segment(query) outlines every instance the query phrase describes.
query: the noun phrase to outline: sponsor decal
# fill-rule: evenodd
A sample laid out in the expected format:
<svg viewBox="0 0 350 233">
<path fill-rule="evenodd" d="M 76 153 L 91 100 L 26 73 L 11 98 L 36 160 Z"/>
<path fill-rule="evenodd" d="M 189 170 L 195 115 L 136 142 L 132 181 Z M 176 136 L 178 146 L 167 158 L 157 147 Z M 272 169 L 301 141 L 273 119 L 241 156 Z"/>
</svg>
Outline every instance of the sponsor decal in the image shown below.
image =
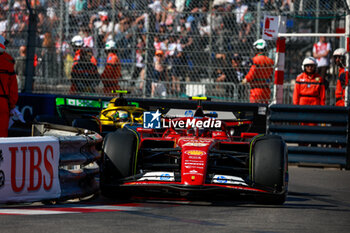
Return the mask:
<svg viewBox="0 0 350 233">
<path fill-rule="evenodd" d="M 226 184 L 237 185 L 241 185 L 248 186 L 245 182 L 241 177 L 233 176 L 219 175 L 215 175 L 212 180 L 212 183 Z"/>
<path fill-rule="evenodd" d="M 218 184 L 219 183 L 227 183 L 227 178 L 224 176 L 221 176 L 217 177 Z"/>
<path fill-rule="evenodd" d="M 161 114 L 158 109 L 156 112 L 144 112 L 144 121 L 143 128 L 151 128 L 158 129 L 162 127 L 163 128 L 186 128 L 184 129 L 193 128 L 221 128 L 221 122 L 222 121 L 211 118 L 209 118 L 205 120 L 198 120 L 198 118 L 187 118 L 183 120 L 175 120 L 169 119 L 169 121 L 161 121 Z"/>
<path fill-rule="evenodd" d="M 60 187 L 58 171 L 59 163 L 59 142 L 57 138 L 48 136 L 42 137 L 5 138 L 0 141 L 0 198 L 0 202 L 21 201 L 34 201 L 59 197 L 61 192 Z"/>
<path fill-rule="evenodd" d="M 201 156 L 206 154 L 206 152 L 205 151 L 195 150 L 189 150 L 184 152 L 188 155 Z"/>
<path fill-rule="evenodd" d="M 163 173 L 160 177 L 160 180 L 164 180 L 162 181 L 166 180 L 167 181 L 171 179 L 171 178 L 170 174 L 166 173 L 164 175 Z"/>
<path fill-rule="evenodd" d="M 202 157 L 198 156 L 190 156 L 187 158 L 192 159 L 202 159 Z"/>
<path fill-rule="evenodd" d="M 198 175 L 203 175 L 203 173 L 198 171 L 197 169 L 194 169 L 190 170 L 190 171 L 183 174 L 184 175 L 195 175 L 193 174 Z M 203 171 L 203 168 L 199 169 Z"/>
<path fill-rule="evenodd" d="M 194 116 L 194 112 L 192 110 L 188 110 L 184 112 L 186 113 L 184 115 L 187 117 L 193 117 Z"/>
<path fill-rule="evenodd" d="M 150 128 L 157 129 L 161 128 L 161 112 L 160 114 L 158 109 L 156 112 L 144 112 L 143 117 L 143 128 Z"/>
<path fill-rule="evenodd" d="M 181 142 L 188 143 L 206 143 L 206 144 L 210 143 L 214 141 L 214 139 L 193 139 L 193 137 L 187 137 L 189 138 L 184 137 L 182 139 L 181 137 Z"/>
<path fill-rule="evenodd" d="M 204 147 L 208 145 L 209 144 L 198 142 L 188 142 L 186 143 L 182 146 L 187 146 L 200 147 Z"/>
<path fill-rule="evenodd" d="M 175 181 L 174 174 L 173 172 L 167 172 L 162 171 L 158 172 L 148 172 L 144 174 L 142 178 L 138 179 L 138 181 Z M 136 182 L 135 184 L 137 184 Z"/>
<path fill-rule="evenodd" d="M 192 162 L 186 162 L 183 164 L 187 165 L 191 165 L 204 166 L 204 163 Z"/>
</svg>

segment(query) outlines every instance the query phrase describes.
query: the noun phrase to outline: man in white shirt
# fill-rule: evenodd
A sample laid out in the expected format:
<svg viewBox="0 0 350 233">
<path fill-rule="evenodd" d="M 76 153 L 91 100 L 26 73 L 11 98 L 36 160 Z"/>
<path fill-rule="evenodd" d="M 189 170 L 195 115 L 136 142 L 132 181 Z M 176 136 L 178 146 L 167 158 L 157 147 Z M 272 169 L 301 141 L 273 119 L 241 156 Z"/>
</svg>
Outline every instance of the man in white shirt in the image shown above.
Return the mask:
<svg viewBox="0 0 350 233">
<path fill-rule="evenodd" d="M 331 45 L 330 43 L 326 41 L 325 37 L 321 36 L 319 39 L 319 41 L 313 45 L 313 57 L 317 59 L 318 72 L 323 79 L 327 80 L 326 78 L 326 74 L 329 67 L 330 62 L 329 61 L 329 54 L 331 50 Z"/>
</svg>

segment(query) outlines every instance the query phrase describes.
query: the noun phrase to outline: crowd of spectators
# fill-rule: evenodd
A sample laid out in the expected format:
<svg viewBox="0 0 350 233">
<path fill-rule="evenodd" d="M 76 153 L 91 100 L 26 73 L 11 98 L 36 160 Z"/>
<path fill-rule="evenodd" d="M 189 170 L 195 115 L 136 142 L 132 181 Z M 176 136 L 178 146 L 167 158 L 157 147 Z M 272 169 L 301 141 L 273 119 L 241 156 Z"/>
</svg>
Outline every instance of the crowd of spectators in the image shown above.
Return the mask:
<svg viewBox="0 0 350 233">
<path fill-rule="evenodd" d="M 84 40 L 84 47 L 90 47 L 100 66 L 104 66 L 106 61 L 104 46 L 109 40 L 113 40 L 117 43 L 118 55 L 121 60 L 123 69 L 128 69 L 133 81 L 144 80 L 145 75 L 144 71 L 147 61 L 157 61 L 156 51 L 162 51 L 162 65 L 166 74 L 164 79 L 171 83 L 167 88 L 168 93 L 180 94 L 183 90 L 177 81 L 196 81 L 210 77 L 216 81 L 218 77 L 218 73 L 223 72 L 227 77 L 232 77 L 231 60 L 233 54 L 239 54 L 240 64 L 244 66 L 244 60 L 252 55 L 250 49 L 253 42 L 256 38 L 253 28 L 256 24 L 256 1 L 250 0 L 65 0 L 63 4 L 57 0 L 34 0 L 29 3 L 37 15 L 37 45 L 36 54 L 40 63 L 37 69 L 37 75 L 49 78 L 65 74 L 56 67 L 63 70 L 73 52 L 70 46 L 70 39 L 76 35 L 81 35 Z M 25 0 L 12 0 L 13 6 L 9 6 L 9 0 L 0 0 L 0 33 L 11 41 L 9 47 L 16 48 L 26 45 L 29 14 Z M 280 8 L 291 8 L 293 0 L 261 0 L 263 10 L 276 10 Z M 146 56 L 151 50 L 154 58 L 146 61 Z M 153 76 L 158 75 L 154 64 Z M 152 47 L 147 47 L 149 41 L 154 42 Z M 144 88 L 141 82 L 137 87 Z M 13 56 L 18 56 L 18 48 L 15 54 Z M 249 65 L 244 67 L 248 69 Z"/>
</svg>

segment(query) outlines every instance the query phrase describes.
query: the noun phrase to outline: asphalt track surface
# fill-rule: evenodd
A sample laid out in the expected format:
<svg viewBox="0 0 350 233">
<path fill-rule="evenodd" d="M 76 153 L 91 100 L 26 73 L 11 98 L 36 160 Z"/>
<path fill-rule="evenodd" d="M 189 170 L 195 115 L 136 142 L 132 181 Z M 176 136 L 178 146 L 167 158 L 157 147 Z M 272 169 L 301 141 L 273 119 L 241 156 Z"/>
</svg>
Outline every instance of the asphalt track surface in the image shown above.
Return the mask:
<svg viewBox="0 0 350 233">
<path fill-rule="evenodd" d="M 138 232 L 188 232 L 192 233 L 219 232 L 256 232 L 260 233 L 291 232 L 350 232 L 350 171 L 329 169 L 290 167 L 289 195 L 285 204 L 281 206 L 274 205 L 270 206 L 256 204 L 247 198 L 240 198 L 231 201 L 223 200 L 210 201 L 162 200 L 136 200 L 122 201 L 108 199 L 101 196 L 96 199 L 92 199 L 80 201 L 74 201 L 53 205 L 45 205 L 41 203 L 37 203 L 14 205 L 0 205 L 0 232 L 23 232 L 27 233 L 50 232 L 72 232 L 76 233 L 93 232 L 121 232 L 125 233 Z"/>
</svg>

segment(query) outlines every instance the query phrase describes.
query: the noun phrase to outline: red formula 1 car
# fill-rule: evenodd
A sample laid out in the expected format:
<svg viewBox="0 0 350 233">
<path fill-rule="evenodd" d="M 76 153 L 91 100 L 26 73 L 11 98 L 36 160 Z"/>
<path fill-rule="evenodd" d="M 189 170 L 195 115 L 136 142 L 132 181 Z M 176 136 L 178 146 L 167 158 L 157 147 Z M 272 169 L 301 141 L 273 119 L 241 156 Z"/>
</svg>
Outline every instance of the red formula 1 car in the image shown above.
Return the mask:
<svg viewBox="0 0 350 233">
<path fill-rule="evenodd" d="M 260 135 L 250 132 L 237 132 L 238 128 L 243 129 L 242 125 L 248 125 L 253 123 L 249 120 L 220 120 L 204 113 L 200 104 L 192 117 L 161 118 L 162 127 L 146 128 L 145 121 L 143 128 L 132 129 L 127 127 L 108 134 L 104 141 L 100 177 L 100 185 L 102 194 L 109 197 L 115 197 L 136 194 L 141 190 L 172 191 L 183 193 L 228 193 L 250 194 L 259 202 L 269 204 L 283 204 L 287 196 L 288 178 L 287 151 L 285 142 L 278 136 L 270 135 Z M 151 117 L 155 119 L 160 116 L 157 111 Z"/>
</svg>

